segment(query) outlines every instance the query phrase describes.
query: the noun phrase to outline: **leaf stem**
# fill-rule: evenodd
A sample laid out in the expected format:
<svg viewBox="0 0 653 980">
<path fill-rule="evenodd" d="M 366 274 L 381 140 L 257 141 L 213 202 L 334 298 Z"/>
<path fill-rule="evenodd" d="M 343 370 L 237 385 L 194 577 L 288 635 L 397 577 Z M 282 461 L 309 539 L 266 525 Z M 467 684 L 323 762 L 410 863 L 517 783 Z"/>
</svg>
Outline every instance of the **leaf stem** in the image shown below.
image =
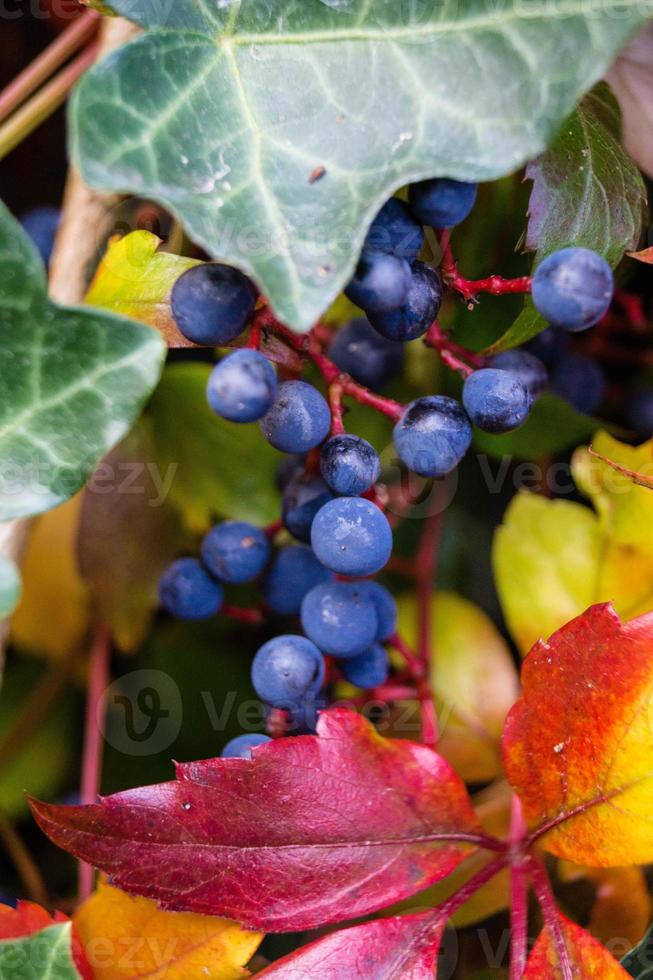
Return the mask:
<svg viewBox="0 0 653 980">
<path fill-rule="evenodd" d="M 66 62 L 68 58 L 96 33 L 100 20 L 99 14 L 93 10 L 88 10 L 81 15 L 64 31 L 28 66 L 14 78 L 10 84 L 0 93 L 0 122 L 5 119 L 49 77 Z"/>
<path fill-rule="evenodd" d="M 97 54 L 97 45 L 91 45 L 18 110 L 0 128 L 0 160 L 6 156 L 59 108 L 65 101 L 71 88 L 78 79 L 93 63 Z"/>
<path fill-rule="evenodd" d="M 82 804 L 95 803 L 100 787 L 106 707 L 105 693 L 109 682 L 109 667 L 111 647 L 110 632 L 106 626 L 98 625 L 95 630 L 91 647 L 88 677 L 80 794 Z M 92 892 L 94 871 L 91 865 L 80 861 L 79 870 L 79 901 L 84 901 Z"/>
<path fill-rule="evenodd" d="M 526 828 L 521 801 L 517 795 L 513 793 L 510 831 L 511 859 L 511 935 L 510 980 L 521 980 L 527 961 L 528 895 L 528 859 L 524 851 L 524 843 L 526 836 Z"/>
<path fill-rule="evenodd" d="M 545 927 L 549 930 L 555 946 L 560 965 L 563 980 L 574 980 L 573 969 L 562 930 L 555 900 L 546 869 L 538 858 L 531 856 L 529 863 L 530 874 L 534 890 L 542 911 Z"/>
<path fill-rule="evenodd" d="M 462 295 L 466 302 L 471 303 L 475 302 L 478 293 L 484 292 L 496 295 L 527 293 L 531 291 L 532 281 L 531 277 L 527 276 L 509 279 L 496 275 L 477 280 L 469 280 L 460 275 L 451 247 L 451 234 L 449 230 L 441 230 L 440 235 L 440 244 L 442 251 L 441 270 L 445 281 L 448 286 Z"/>
<path fill-rule="evenodd" d="M 472 897 L 479 889 L 493 878 L 506 867 L 508 860 L 507 856 L 503 854 L 487 864 L 482 868 L 471 878 L 451 897 L 434 910 L 440 916 L 444 916 L 448 919 Z"/>
</svg>

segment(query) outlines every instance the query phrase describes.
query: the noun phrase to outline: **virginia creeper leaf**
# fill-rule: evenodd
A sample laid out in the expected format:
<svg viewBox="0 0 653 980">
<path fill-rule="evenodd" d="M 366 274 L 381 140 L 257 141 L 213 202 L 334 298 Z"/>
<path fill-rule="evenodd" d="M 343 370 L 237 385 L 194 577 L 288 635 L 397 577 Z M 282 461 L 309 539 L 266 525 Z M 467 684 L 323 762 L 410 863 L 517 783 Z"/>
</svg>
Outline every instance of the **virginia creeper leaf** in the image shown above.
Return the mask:
<svg viewBox="0 0 653 980">
<path fill-rule="evenodd" d="M 521 797 L 526 821 L 547 849 L 563 858 L 588 865 L 615 866 L 653 861 L 653 835 L 651 831 L 651 810 L 653 802 L 653 729 L 651 725 L 651 694 L 653 690 L 653 613 L 622 624 L 609 604 L 592 607 L 544 641 L 538 642 L 525 660 L 522 671 L 523 695 L 508 715 L 503 737 L 504 759 L 507 777 Z"/>
<path fill-rule="evenodd" d="M 361 916 L 416 892 L 451 872 L 465 856 L 464 841 L 479 828 L 463 783 L 446 762 L 428 748 L 411 742 L 384 740 L 363 717 L 341 708 L 322 713 L 316 735 L 273 741 L 256 750 L 252 760 L 211 760 L 177 766 L 177 781 L 120 793 L 85 808 L 32 803 L 38 824 L 55 842 L 110 874 L 112 882 L 134 894 L 155 898 L 163 907 L 226 916 L 253 928 L 278 931 L 298 930 Z"/>
<path fill-rule="evenodd" d="M 624 970 L 606 949 L 586 931 L 560 914 L 557 917 L 558 925 L 557 936 L 553 936 L 551 928 L 546 928 L 541 932 L 529 957 L 524 975 L 524 980 L 564 980 L 565 975 L 561 965 L 563 956 L 571 969 L 570 975 L 581 980 L 624 980 L 627 976 Z"/>
<path fill-rule="evenodd" d="M 71 948 L 71 922 L 61 922 L 24 937 L 0 941 L 0 975 L 3 980 L 79 980 L 81 975 L 74 964 Z"/>
<path fill-rule="evenodd" d="M 630 952 L 626 955 L 622 961 L 622 965 L 629 975 L 640 980 L 650 980 L 653 976 L 653 925 L 638 945 Z"/>
<path fill-rule="evenodd" d="M 433 911 L 378 920 L 335 932 L 310 944 L 277 961 L 257 975 L 270 980 L 335 980 L 365 980 L 372 977 L 376 980 L 432 980 L 435 974 L 440 942 L 445 923 L 434 919 Z"/>
<path fill-rule="evenodd" d="M 607 78 L 619 101 L 624 120 L 624 143 L 629 154 L 637 164 L 649 177 L 653 177 L 653 26 L 649 22 L 626 46 L 609 70 Z"/>
<path fill-rule="evenodd" d="M 580 96 L 599 77 L 646 12 L 634 3 L 609 0 L 598 10 L 586 11 L 579 5 L 530 8 L 526 14 L 516 0 L 490 9 L 479 0 L 433 5 L 392 0 L 346 0 L 337 4 L 313 0 L 272 5 L 266 0 L 226 0 L 215 5 L 188 0 L 163 5 L 157 0 L 113 0 L 110 7 L 152 30 L 89 71 L 78 88 L 72 111 L 73 152 L 88 183 L 106 189 L 129 190 L 161 201 L 180 216 L 188 232 L 214 256 L 230 261 L 253 276 L 282 319 L 299 329 L 308 329 L 348 281 L 370 220 L 395 188 L 426 176 L 446 175 L 466 180 L 491 179 L 511 171 L 542 149 Z"/>
<path fill-rule="evenodd" d="M 179 332 L 171 313 L 169 299 L 174 282 L 183 272 L 200 263 L 196 260 L 157 250 L 162 241 L 150 231 L 138 230 L 110 243 L 89 287 L 85 300 L 88 305 L 100 307 L 153 326 L 162 335 L 169 347 L 190 347 L 195 346 Z"/>
<path fill-rule="evenodd" d="M 0 620 L 9 615 L 15 608 L 19 600 L 21 592 L 21 579 L 20 574 L 14 562 L 4 556 L 0 556 Z"/>
<path fill-rule="evenodd" d="M 248 932 L 232 921 L 191 913 L 173 913 L 158 909 L 153 901 L 139 897 L 133 897 L 101 881 L 96 892 L 78 908 L 73 919 L 75 928 L 93 968 L 94 980 L 135 980 L 141 976 L 152 980 L 184 980 L 195 977 L 211 980 L 239 980 L 250 975 L 244 967 L 254 954 L 262 938 L 260 933 Z"/>
<path fill-rule="evenodd" d="M 0 470 L 4 476 L 0 488 L 0 521 L 41 512 L 65 500 L 81 487 L 96 461 L 119 440 L 133 422 L 158 379 L 166 349 L 154 331 L 132 321 L 102 312 L 55 305 L 47 299 L 45 272 L 34 247 L 4 206 L 0 203 L 0 332 Z"/>
</svg>

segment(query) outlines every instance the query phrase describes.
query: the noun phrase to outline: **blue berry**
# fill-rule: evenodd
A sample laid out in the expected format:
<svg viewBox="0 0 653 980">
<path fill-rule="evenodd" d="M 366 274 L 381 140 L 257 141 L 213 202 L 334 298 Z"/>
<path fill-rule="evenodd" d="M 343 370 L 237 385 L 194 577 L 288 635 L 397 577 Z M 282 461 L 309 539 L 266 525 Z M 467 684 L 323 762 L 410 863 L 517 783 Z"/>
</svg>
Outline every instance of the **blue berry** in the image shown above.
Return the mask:
<svg viewBox="0 0 653 980">
<path fill-rule="evenodd" d="M 364 652 L 354 657 L 344 660 L 341 667 L 344 678 L 350 683 L 360 688 L 367 690 L 380 686 L 386 682 L 389 674 L 389 662 L 387 652 L 378 642 Z"/>
<path fill-rule="evenodd" d="M 200 620 L 209 618 L 218 612 L 223 602 L 223 590 L 221 585 L 213 579 L 199 560 L 192 558 L 182 558 L 172 563 L 163 573 L 159 582 L 159 595 L 161 603 L 168 612 L 179 618 L 187 620 Z"/>
<path fill-rule="evenodd" d="M 356 583 L 359 592 L 372 600 L 376 610 L 378 623 L 378 630 L 375 639 L 381 641 L 386 641 L 395 634 L 397 623 L 397 607 L 394 598 L 385 587 L 374 581 L 365 580 Z"/>
<path fill-rule="evenodd" d="M 334 493 L 343 496 L 356 496 L 362 494 L 378 481 L 380 473 L 380 460 L 375 450 L 366 440 L 354 435 L 342 434 L 331 438 L 322 447 L 320 461 L 321 472 L 326 483 Z"/>
<path fill-rule="evenodd" d="M 484 368 L 476 371 L 465 379 L 463 390 L 463 405 L 471 421 L 484 431 L 492 433 L 504 433 L 518 428 L 528 418 L 532 405 L 532 394 L 513 372 L 492 368 Z"/>
<path fill-rule="evenodd" d="M 317 513 L 333 496 L 327 485 L 321 478 L 302 472 L 290 480 L 283 493 L 282 502 L 282 519 L 285 527 L 296 539 L 305 543 L 310 542 L 311 528 L 314 517 Z"/>
<path fill-rule="evenodd" d="M 363 252 L 357 267 L 355 275 L 344 292 L 350 300 L 367 312 L 374 311 L 385 311 L 397 308 L 406 302 L 412 279 L 410 264 L 404 259 L 379 252 Z"/>
<path fill-rule="evenodd" d="M 320 563 L 310 548 L 302 545 L 282 547 L 275 556 L 264 581 L 263 590 L 266 602 L 272 611 L 280 615 L 294 615 L 299 613 L 303 597 L 316 585 L 333 580 L 333 574 Z"/>
<path fill-rule="evenodd" d="M 359 318 L 348 323 L 338 331 L 328 347 L 328 355 L 341 370 L 363 385 L 374 390 L 379 390 L 400 373 L 403 365 L 404 351 L 403 344 L 389 341 L 372 328 L 367 319 Z"/>
<path fill-rule="evenodd" d="M 202 546 L 202 560 L 211 573 L 223 581 L 233 583 L 243 583 L 255 579 L 263 570 L 269 558 L 270 546 L 265 533 L 260 529 L 248 523 L 236 521 L 226 521 L 217 525 L 205 536 Z"/>
<path fill-rule="evenodd" d="M 569 336 L 566 332 L 550 327 L 540 333 L 525 344 L 523 349 L 539 358 L 546 366 L 552 366 L 565 353 L 570 341 Z"/>
<path fill-rule="evenodd" d="M 205 263 L 190 268 L 177 279 L 172 289 L 171 300 L 172 313 L 179 331 L 188 339 L 198 344 L 213 346 L 223 345 L 232 341 L 246 328 L 252 317 L 256 301 L 256 292 L 250 280 L 234 267 L 216 263 Z"/>
<path fill-rule="evenodd" d="M 304 598 L 301 608 L 301 619 L 304 632 L 321 650 L 337 657 L 350 657 L 367 649 L 375 639 L 378 629 L 378 619 L 373 601 L 360 590 L 356 584 L 345 582 L 333 582 L 315 586 Z"/>
<path fill-rule="evenodd" d="M 277 467 L 275 483 L 278 489 L 283 491 L 291 480 L 295 477 L 300 475 L 305 471 L 306 465 L 306 454 L 291 454 L 284 457 Z"/>
<path fill-rule="evenodd" d="M 316 646 L 309 640 L 301 636 L 293 635 L 281 635 L 267 642 L 257 652 L 252 665 L 252 683 L 259 697 L 266 703 L 279 708 L 289 708 L 295 705 L 299 705 L 309 697 L 317 693 L 323 682 L 325 670 L 324 658 Z"/>
<path fill-rule="evenodd" d="M 490 360 L 490 366 L 510 373 L 517 377 L 530 392 L 534 401 L 541 395 L 548 385 L 548 373 L 542 361 L 529 351 L 515 349 L 506 351 L 497 355 Z"/>
<path fill-rule="evenodd" d="M 221 758 L 234 758 L 251 759 L 252 755 L 252 750 L 258 746 L 266 743 L 272 740 L 268 736 L 256 733 L 240 735 L 232 739 L 225 745 L 221 752 Z"/>
<path fill-rule="evenodd" d="M 230 421 L 241 423 L 247 423 L 259 420 L 271 408 L 277 389 L 277 380 L 275 370 L 266 357 L 257 351 L 248 349 L 241 349 L 234 352 L 220 362 L 210 374 L 207 386 L 207 399 L 210 406 L 218 415 Z"/>
<path fill-rule="evenodd" d="M 613 275 L 609 264 L 597 253 L 588 249 L 571 247 L 557 251 L 546 257 L 535 270 L 532 286 L 532 296 L 534 304 L 540 314 L 552 325 L 571 332 L 585 330 L 599 321 L 607 311 L 611 303 L 614 287 Z"/>
<path fill-rule="evenodd" d="M 643 388 L 633 392 L 627 400 L 625 409 L 626 423 L 637 435 L 649 439 L 653 433 L 653 388 Z"/>
<path fill-rule="evenodd" d="M 390 340 L 405 342 L 413 340 L 423 335 L 437 317 L 442 299 L 442 283 L 439 272 L 416 260 L 412 267 L 412 278 L 406 302 L 398 308 L 387 312 L 370 313 L 369 318 L 372 325 L 381 335 Z"/>
<path fill-rule="evenodd" d="M 398 199 L 393 197 L 386 202 L 373 221 L 366 238 L 363 250 L 367 252 L 374 251 L 383 252 L 409 260 L 416 259 L 422 247 L 424 235 L 421 227 L 414 219 L 405 203 Z"/>
<path fill-rule="evenodd" d="M 276 448 L 286 453 L 303 453 L 313 448 L 323 441 L 330 429 L 331 419 L 329 407 L 325 399 L 315 387 L 303 381 L 287 381 L 278 386 L 276 397 L 269 411 L 260 421 L 261 430 L 269 443 Z"/>
<path fill-rule="evenodd" d="M 392 533 L 386 517 L 374 504 L 362 498 L 354 497 L 340 497 L 326 504 L 317 514 L 312 524 L 311 537 L 313 549 L 318 559 L 328 568 L 337 573 L 354 576 L 364 576 L 376 573 L 388 562 L 392 548 Z"/>
<path fill-rule="evenodd" d="M 46 205 L 35 207 L 22 214 L 20 218 L 20 222 L 24 230 L 32 240 L 38 251 L 45 266 L 49 265 L 56 235 L 61 219 L 61 212 L 55 207 Z"/>
<path fill-rule="evenodd" d="M 427 396 L 416 400 L 407 406 L 406 410 L 394 429 L 393 439 L 398 455 L 410 470 L 424 477 L 442 477 L 456 467 L 468 450 L 472 439 L 472 430 L 469 420 L 462 407 L 456 400 L 445 396 Z"/>
<path fill-rule="evenodd" d="M 572 405 L 580 412 L 587 414 L 591 414 L 600 406 L 605 390 L 605 376 L 603 370 L 594 360 L 579 354 L 566 354 L 558 363 L 552 374 L 551 385 L 554 392 Z"/>
<path fill-rule="evenodd" d="M 476 200 L 478 185 L 446 178 L 438 178 L 415 183 L 409 187 L 409 205 L 416 218 L 424 225 L 439 228 L 449 228 L 462 222 L 470 213 Z"/>
</svg>

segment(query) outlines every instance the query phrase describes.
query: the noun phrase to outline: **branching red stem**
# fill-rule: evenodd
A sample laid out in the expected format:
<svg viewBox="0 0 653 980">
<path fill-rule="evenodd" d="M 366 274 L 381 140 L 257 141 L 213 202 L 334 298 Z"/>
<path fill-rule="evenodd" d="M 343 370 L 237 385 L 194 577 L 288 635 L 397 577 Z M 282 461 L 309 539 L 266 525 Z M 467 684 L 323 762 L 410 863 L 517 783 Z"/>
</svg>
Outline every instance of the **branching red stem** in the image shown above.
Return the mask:
<svg viewBox="0 0 653 980">
<path fill-rule="evenodd" d="M 527 832 L 521 802 L 515 793 L 512 798 L 512 808 L 510 832 L 511 864 L 511 937 L 510 980 L 521 980 L 526 966 L 528 949 L 527 944 L 528 914 L 528 859 L 524 850 L 524 844 Z"/>
<path fill-rule="evenodd" d="M 556 904 L 546 869 L 539 859 L 533 856 L 529 859 L 529 868 L 534 890 L 541 908 L 545 925 L 552 937 L 560 964 L 563 980 L 574 980 L 573 969 L 564 937 L 561 927 Z"/>
<path fill-rule="evenodd" d="M 467 302 L 474 302 L 478 293 L 486 292 L 495 295 L 502 295 L 520 293 L 527 293 L 531 291 L 532 281 L 531 277 L 527 276 L 509 279 L 496 275 L 477 280 L 469 280 L 460 275 L 451 248 L 450 232 L 445 230 L 440 233 L 440 243 L 442 250 L 442 259 L 441 266 L 445 283 L 452 289 L 460 293 Z"/>
</svg>

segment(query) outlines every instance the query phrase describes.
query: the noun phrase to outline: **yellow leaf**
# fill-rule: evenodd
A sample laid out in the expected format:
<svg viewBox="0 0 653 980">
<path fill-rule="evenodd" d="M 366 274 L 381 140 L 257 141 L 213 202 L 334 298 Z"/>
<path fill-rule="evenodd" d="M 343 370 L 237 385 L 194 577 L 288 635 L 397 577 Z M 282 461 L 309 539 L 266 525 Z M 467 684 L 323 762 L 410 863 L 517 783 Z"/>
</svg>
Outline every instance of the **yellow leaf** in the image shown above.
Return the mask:
<svg viewBox="0 0 653 980">
<path fill-rule="evenodd" d="M 172 912 L 159 909 L 154 901 L 140 897 L 133 897 L 101 881 L 97 890 L 76 912 L 73 920 L 75 929 L 83 944 L 96 980 L 124 980 L 146 976 L 150 980 L 192 980 L 196 978 L 211 980 L 236 980 L 250 975 L 244 966 L 252 958 L 262 939 L 262 934 L 245 930 L 237 923 L 212 916 L 181 912 Z"/>
<path fill-rule="evenodd" d="M 195 346 L 180 334 L 171 315 L 169 299 L 171 290 L 176 280 L 184 271 L 200 263 L 196 260 L 158 251 L 161 240 L 150 232 L 139 230 L 111 242 L 93 278 L 85 299 L 86 304 L 107 309 L 115 313 L 125 315 L 154 327 L 160 332 L 170 347 Z"/>
<path fill-rule="evenodd" d="M 518 696 L 518 679 L 508 647 L 489 617 L 472 603 L 456 594 L 444 592 L 432 597 L 433 648 L 430 662 L 433 686 L 437 696 L 441 735 L 437 749 L 466 781 L 483 781 L 491 779 L 502 773 L 499 742 L 505 716 Z M 413 647 L 417 639 L 417 608 L 414 596 L 409 595 L 399 598 L 399 631 Z"/>
<path fill-rule="evenodd" d="M 23 582 L 22 596 L 11 623 L 12 640 L 19 649 L 41 656 L 58 659 L 83 643 L 88 630 L 90 606 L 89 591 L 78 570 L 76 548 L 76 541 L 80 515 L 81 494 L 39 518 L 30 536 L 22 568 Z"/>
</svg>

